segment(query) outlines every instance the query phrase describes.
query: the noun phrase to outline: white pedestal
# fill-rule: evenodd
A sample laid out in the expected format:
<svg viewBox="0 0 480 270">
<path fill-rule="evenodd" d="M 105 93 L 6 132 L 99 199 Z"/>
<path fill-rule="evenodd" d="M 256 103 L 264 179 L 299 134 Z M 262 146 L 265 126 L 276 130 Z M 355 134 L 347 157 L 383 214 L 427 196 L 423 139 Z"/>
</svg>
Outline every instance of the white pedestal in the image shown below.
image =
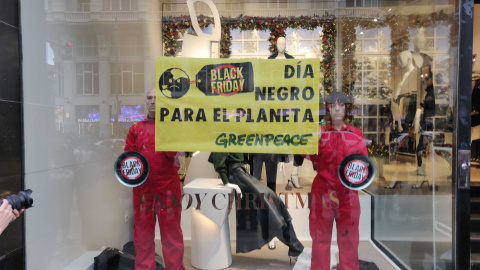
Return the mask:
<svg viewBox="0 0 480 270">
<path fill-rule="evenodd" d="M 223 269 L 229 267 L 232 263 L 228 218 L 229 208 L 229 196 L 233 191 L 229 188 L 224 187 L 220 179 L 214 178 L 198 178 L 184 186 L 184 192 L 189 194 L 193 197 L 192 213 L 191 236 L 191 263 L 195 268 L 202 269 Z M 200 198 L 200 203 L 196 199 Z"/>
</svg>

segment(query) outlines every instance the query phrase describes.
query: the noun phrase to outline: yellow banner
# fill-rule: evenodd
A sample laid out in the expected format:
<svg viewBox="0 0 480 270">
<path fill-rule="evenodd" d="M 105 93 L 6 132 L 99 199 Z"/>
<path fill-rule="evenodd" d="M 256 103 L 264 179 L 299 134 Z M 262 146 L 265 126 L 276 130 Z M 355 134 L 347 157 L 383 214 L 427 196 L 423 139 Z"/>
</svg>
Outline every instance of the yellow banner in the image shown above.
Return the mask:
<svg viewBox="0 0 480 270">
<path fill-rule="evenodd" d="M 251 59 L 247 60 L 237 59 L 210 59 L 159 57 L 156 64 L 156 80 L 157 84 L 156 103 L 156 151 L 201 151 L 224 152 L 315 154 L 318 148 L 320 63 L 318 59 Z"/>
</svg>

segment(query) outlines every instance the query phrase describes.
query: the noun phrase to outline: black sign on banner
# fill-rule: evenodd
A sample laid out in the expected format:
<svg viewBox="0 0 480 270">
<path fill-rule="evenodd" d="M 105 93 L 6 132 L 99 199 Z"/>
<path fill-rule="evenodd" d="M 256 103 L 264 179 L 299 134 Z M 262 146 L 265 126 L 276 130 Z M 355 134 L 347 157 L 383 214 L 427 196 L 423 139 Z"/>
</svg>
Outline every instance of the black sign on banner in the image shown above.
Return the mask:
<svg viewBox="0 0 480 270">
<path fill-rule="evenodd" d="M 228 96 L 238 93 L 244 93 L 253 92 L 254 86 L 253 65 L 249 62 L 244 63 L 217 64 L 204 66 L 196 75 L 196 82 L 197 88 L 207 96 L 215 95 Z"/>
<path fill-rule="evenodd" d="M 373 162 L 366 156 L 362 154 L 351 154 L 343 159 L 340 164 L 338 171 L 339 178 L 344 186 L 352 190 L 358 190 L 363 189 L 369 186 L 373 180 L 375 173 L 375 168 Z"/>
<path fill-rule="evenodd" d="M 126 186 L 131 187 L 135 187 L 140 185 L 144 183 L 148 177 L 149 171 L 149 167 L 148 162 L 145 157 L 141 154 L 137 152 L 133 151 L 127 151 L 129 152 L 122 153 L 117 159 L 114 165 L 114 171 L 116 176 L 120 183 Z"/>
</svg>

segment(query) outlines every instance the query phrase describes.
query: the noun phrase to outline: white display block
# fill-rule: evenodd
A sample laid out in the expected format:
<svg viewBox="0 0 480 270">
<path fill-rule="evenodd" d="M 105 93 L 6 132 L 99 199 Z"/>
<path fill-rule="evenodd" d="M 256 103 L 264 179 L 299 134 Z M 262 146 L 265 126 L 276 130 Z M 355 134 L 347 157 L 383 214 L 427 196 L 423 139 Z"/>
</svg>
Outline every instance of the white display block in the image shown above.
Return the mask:
<svg viewBox="0 0 480 270">
<path fill-rule="evenodd" d="M 191 263 L 195 268 L 202 269 L 223 269 L 229 267 L 232 263 L 228 217 L 229 209 L 229 196 L 233 191 L 223 185 L 220 179 L 216 178 L 198 178 L 184 186 L 184 192 L 190 194 L 194 199 L 192 203 L 191 238 Z M 197 200 L 197 195 L 200 201 Z"/>
</svg>

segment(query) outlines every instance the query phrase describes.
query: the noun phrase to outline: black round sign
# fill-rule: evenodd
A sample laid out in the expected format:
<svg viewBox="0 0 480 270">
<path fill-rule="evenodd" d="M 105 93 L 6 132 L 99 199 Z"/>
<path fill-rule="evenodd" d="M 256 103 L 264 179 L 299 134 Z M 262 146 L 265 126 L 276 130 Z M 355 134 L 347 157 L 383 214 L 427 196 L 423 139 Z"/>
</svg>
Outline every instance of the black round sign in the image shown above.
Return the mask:
<svg viewBox="0 0 480 270">
<path fill-rule="evenodd" d="M 366 156 L 362 154 L 351 154 L 343 159 L 340 164 L 338 171 L 339 177 L 343 185 L 352 190 L 358 190 L 363 189 L 369 186 L 373 180 L 375 173 L 375 168 L 372 161 Z"/>
<path fill-rule="evenodd" d="M 127 151 L 129 152 L 122 153 L 117 159 L 114 166 L 114 171 L 116 176 L 120 183 L 126 186 L 131 187 L 135 187 L 140 185 L 144 183 L 148 177 L 149 171 L 149 167 L 148 162 L 145 157 L 141 154 L 137 152 L 133 151 Z"/>
</svg>

